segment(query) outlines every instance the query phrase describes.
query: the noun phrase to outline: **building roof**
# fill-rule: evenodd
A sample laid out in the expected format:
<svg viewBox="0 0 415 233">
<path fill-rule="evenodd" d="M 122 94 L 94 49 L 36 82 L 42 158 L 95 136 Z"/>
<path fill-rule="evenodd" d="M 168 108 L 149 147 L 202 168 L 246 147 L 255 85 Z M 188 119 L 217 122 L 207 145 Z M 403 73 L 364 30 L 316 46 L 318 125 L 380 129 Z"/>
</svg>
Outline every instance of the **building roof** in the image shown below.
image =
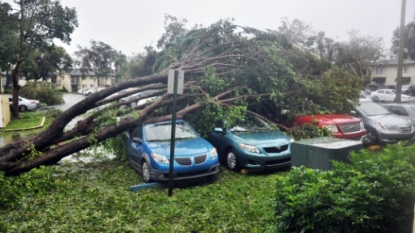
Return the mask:
<svg viewBox="0 0 415 233">
<path fill-rule="evenodd" d="M 397 65 L 398 63 L 398 59 L 391 59 L 387 60 L 382 60 L 377 62 L 373 62 L 371 65 L 375 66 L 382 65 Z M 411 60 L 408 59 L 404 60 L 403 59 L 403 64 L 415 64 L 415 60 Z"/>
<path fill-rule="evenodd" d="M 70 71 L 70 75 L 73 76 L 83 76 L 81 75 L 88 76 L 95 76 L 95 72 L 91 70 L 89 71 L 84 71 L 84 75 L 81 71 L 81 69 L 73 69 Z"/>
</svg>

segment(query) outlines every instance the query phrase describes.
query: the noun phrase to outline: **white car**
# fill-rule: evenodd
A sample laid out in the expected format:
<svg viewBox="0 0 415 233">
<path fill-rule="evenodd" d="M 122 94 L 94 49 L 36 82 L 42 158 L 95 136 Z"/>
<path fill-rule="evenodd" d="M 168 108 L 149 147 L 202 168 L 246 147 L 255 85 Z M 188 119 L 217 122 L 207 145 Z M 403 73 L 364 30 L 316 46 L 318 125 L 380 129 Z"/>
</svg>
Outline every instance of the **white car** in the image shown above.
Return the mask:
<svg viewBox="0 0 415 233">
<path fill-rule="evenodd" d="M 391 89 L 378 89 L 378 90 L 371 92 L 370 97 L 375 101 L 394 102 L 396 97 L 395 90 Z M 401 102 L 409 102 L 412 100 L 411 96 L 410 96 L 403 94 L 401 96 Z"/>
<path fill-rule="evenodd" d="M 36 101 L 37 100 L 30 100 L 19 96 L 18 108 L 20 112 L 24 112 L 28 110 L 33 110 L 37 108 L 38 107 Z M 11 95 L 9 95 L 9 102 L 11 106 L 13 100 Z"/>
<path fill-rule="evenodd" d="M 96 92 L 95 91 L 93 88 L 88 88 L 86 89 L 82 92 L 83 95 L 88 96 Z"/>
<path fill-rule="evenodd" d="M 79 94 L 83 94 L 84 91 L 88 89 L 89 88 L 84 88 L 80 89 L 76 92 Z"/>
</svg>

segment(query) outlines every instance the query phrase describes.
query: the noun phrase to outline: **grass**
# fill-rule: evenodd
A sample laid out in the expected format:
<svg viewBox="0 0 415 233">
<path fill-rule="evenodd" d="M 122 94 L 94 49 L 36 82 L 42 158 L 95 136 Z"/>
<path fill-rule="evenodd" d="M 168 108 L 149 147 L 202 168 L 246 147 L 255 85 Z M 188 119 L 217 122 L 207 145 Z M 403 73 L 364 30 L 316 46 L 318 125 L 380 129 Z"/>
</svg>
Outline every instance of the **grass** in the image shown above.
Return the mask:
<svg viewBox="0 0 415 233">
<path fill-rule="evenodd" d="M 274 192 L 276 183 L 275 178 L 287 173 L 281 172 L 276 172 L 265 174 L 247 175 L 231 172 L 223 168 L 218 181 L 211 183 L 200 183 L 196 185 L 177 186 L 173 190 L 173 197 L 168 197 L 168 189 L 149 189 L 137 192 L 128 191 L 130 186 L 142 183 L 140 176 L 123 161 L 114 160 L 87 164 L 73 164 L 67 163 L 63 166 L 48 169 L 54 169 L 52 179 L 55 184 L 59 184 L 57 188 L 51 192 L 34 191 L 21 200 L 20 207 L 9 210 L 0 210 L 0 217 L 9 232 L 271 232 L 274 224 Z"/>
<path fill-rule="evenodd" d="M 25 113 L 20 113 L 21 119 L 17 119 L 13 117 L 12 118 L 8 125 L 7 125 L 5 129 L 7 130 L 14 129 L 30 128 L 38 126 L 41 124 L 44 114 L 37 112 L 23 112 Z"/>
<path fill-rule="evenodd" d="M 43 127 L 32 129 L 20 131 L 18 132 L 23 132 L 26 134 L 34 135 L 39 133 L 45 130 L 61 112 L 60 110 L 47 110 L 49 111 L 33 112 L 27 112 L 21 113 L 21 119 L 16 119 L 12 118 L 10 122 L 4 129 L 11 130 L 13 131 L 8 131 L 0 130 L 0 136 L 10 136 L 17 132 L 12 130 L 14 129 L 29 128 L 37 126 L 41 124 L 43 116 L 45 120 Z"/>
</svg>

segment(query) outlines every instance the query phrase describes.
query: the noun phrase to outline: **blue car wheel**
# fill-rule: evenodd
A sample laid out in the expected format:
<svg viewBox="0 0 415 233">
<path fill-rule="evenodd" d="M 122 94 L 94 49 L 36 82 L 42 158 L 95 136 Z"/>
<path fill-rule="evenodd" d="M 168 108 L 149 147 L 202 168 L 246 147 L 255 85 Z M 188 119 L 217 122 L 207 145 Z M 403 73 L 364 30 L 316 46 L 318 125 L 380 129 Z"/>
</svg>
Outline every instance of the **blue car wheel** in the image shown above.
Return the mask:
<svg viewBox="0 0 415 233">
<path fill-rule="evenodd" d="M 144 160 L 142 163 L 142 167 L 141 172 L 142 177 L 145 182 L 148 183 L 151 181 L 150 170 L 151 170 L 150 166 L 147 161 Z"/>
<path fill-rule="evenodd" d="M 231 149 L 227 151 L 226 156 L 226 164 L 229 169 L 233 171 L 238 171 L 239 169 L 239 163 L 238 165 L 237 155 L 235 151 Z"/>
</svg>

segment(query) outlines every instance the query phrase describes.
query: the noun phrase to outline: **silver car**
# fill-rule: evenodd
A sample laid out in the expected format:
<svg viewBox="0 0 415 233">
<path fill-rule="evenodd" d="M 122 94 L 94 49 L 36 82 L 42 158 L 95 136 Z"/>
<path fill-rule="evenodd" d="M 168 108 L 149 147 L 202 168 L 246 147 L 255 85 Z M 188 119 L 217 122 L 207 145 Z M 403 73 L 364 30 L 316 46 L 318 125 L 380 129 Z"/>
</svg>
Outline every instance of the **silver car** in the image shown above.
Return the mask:
<svg viewBox="0 0 415 233">
<path fill-rule="evenodd" d="M 383 106 L 390 111 L 390 112 L 399 116 L 402 118 L 410 120 L 415 127 L 415 105 L 410 104 L 392 103 L 387 103 L 389 104 L 384 104 Z"/>
<path fill-rule="evenodd" d="M 413 138 L 415 134 L 413 124 L 407 119 L 403 119 L 392 113 L 382 106 L 376 103 L 372 102 L 362 102 L 357 105 L 354 115 L 362 120 L 367 131 L 367 136 L 364 142 L 366 145 L 381 144 L 396 142 L 402 140 L 409 140 Z"/>
<path fill-rule="evenodd" d="M 33 110 L 37 108 L 38 106 L 36 100 L 30 100 L 19 96 L 18 99 L 18 108 L 20 112 L 24 112 L 29 110 Z M 13 101 L 12 95 L 9 95 L 9 102 L 11 106 Z"/>
</svg>

